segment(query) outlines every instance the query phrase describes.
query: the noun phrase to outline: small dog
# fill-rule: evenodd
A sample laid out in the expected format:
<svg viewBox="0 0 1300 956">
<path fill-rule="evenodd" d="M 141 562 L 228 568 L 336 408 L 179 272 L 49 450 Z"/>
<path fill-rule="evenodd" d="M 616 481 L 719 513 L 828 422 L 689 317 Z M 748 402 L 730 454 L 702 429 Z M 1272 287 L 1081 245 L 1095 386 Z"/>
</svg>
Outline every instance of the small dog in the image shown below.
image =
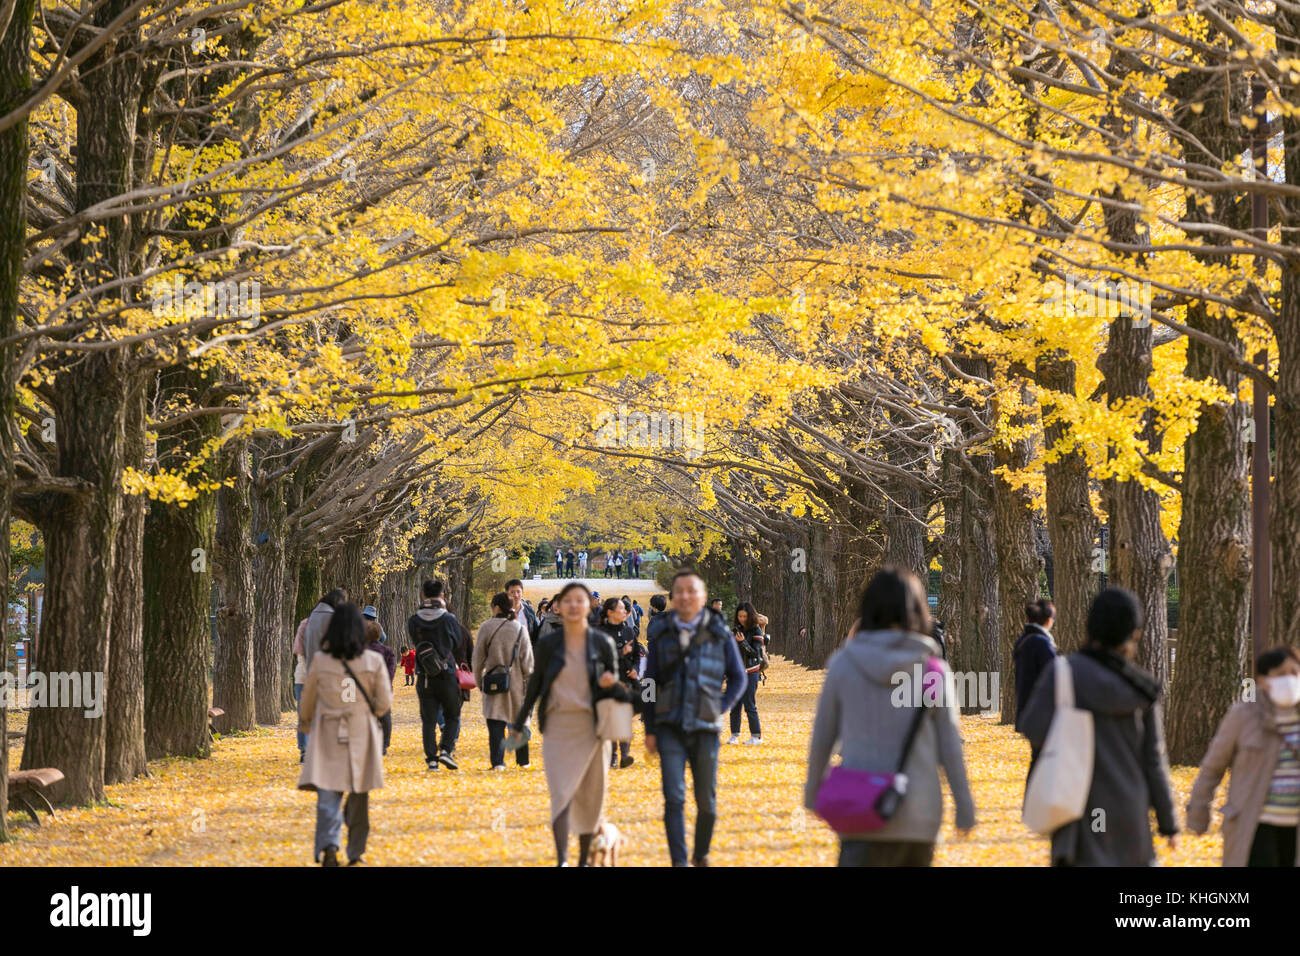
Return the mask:
<svg viewBox="0 0 1300 956">
<path fill-rule="evenodd" d="M 627 841 L 616 826 L 609 822 L 603 822 L 597 831 L 590 847 L 588 866 L 605 866 L 612 867 L 617 866 L 618 855 L 621 848 L 625 846 Z"/>
</svg>

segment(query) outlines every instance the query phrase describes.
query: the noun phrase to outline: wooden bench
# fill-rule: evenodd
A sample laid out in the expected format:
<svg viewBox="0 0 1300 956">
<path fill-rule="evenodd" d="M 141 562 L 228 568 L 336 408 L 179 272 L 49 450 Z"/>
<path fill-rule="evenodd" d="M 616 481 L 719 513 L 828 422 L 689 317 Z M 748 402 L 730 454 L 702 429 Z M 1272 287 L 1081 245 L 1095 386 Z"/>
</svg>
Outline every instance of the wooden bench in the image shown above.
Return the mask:
<svg viewBox="0 0 1300 956">
<path fill-rule="evenodd" d="M 63 772 L 54 768 L 43 768 L 31 770 L 21 770 L 10 773 L 8 783 L 9 799 L 27 812 L 38 827 L 41 825 L 37 811 L 42 805 L 53 817 L 55 810 L 46 792 L 65 779 Z"/>
<path fill-rule="evenodd" d="M 210 733 L 215 734 L 219 733 L 215 722 L 220 718 L 225 716 L 224 710 L 216 707 L 209 707 L 208 712 Z"/>
</svg>

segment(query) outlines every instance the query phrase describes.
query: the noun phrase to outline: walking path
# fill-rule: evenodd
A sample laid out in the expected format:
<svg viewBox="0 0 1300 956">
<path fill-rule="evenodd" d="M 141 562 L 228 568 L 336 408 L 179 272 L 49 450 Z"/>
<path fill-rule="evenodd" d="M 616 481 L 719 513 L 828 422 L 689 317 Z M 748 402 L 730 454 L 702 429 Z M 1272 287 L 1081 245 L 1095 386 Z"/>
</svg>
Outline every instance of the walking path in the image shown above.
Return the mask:
<svg viewBox="0 0 1300 956">
<path fill-rule="evenodd" d="M 288 714 L 279 727 L 217 741 L 212 759 L 151 762 L 151 777 L 108 788 L 108 806 L 62 811 L 39 831 L 15 813 L 9 818 L 17 840 L 0 847 L 0 865 L 310 865 L 315 795 L 295 790 L 299 767 Z M 386 764 L 387 786 L 371 795 L 372 834 L 366 861 L 378 865 L 553 865 L 546 785 L 538 745 L 531 769 L 493 773 L 488 770 L 486 732 L 477 694 L 470 700 L 457 753 L 462 770 L 427 772 L 421 752 L 417 700 L 399 672 L 396 683 L 394 738 Z M 759 697 L 765 744 L 721 748 L 717 832 L 710 858 L 712 865 L 832 865 L 837 843 L 822 822 L 800 810 L 808 736 L 823 671 L 807 671 L 777 657 Z M 1029 749 L 1011 730 L 986 717 L 963 717 L 968 762 L 980 823 L 969 843 L 947 843 L 937 854 L 938 865 L 1042 865 L 1047 843 L 1033 837 L 1017 822 Z M 667 865 L 658 765 L 647 759 L 638 737 L 633 768 L 612 772 L 607 814 L 631 838 L 623 862 L 628 865 Z M 1221 842 L 1217 835 L 1199 838 L 1184 834 L 1176 854 L 1157 843 L 1165 865 L 1218 865 Z M 1181 812 L 1195 770 L 1181 767 L 1173 773 Z M 951 800 L 945 797 L 946 836 L 951 837 Z M 688 826 L 693 826 L 693 805 L 688 799 Z M 11 748 L 11 767 L 16 769 L 19 753 Z"/>
</svg>

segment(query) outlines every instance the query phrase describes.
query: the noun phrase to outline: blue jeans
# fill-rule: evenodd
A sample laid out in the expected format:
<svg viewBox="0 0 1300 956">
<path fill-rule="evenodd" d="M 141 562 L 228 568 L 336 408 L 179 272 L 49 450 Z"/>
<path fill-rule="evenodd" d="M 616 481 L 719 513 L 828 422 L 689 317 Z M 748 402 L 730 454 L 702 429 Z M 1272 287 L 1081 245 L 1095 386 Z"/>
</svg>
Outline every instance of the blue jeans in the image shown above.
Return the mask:
<svg viewBox="0 0 1300 956">
<path fill-rule="evenodd" d="M 701 860 L 708 854 L 716 816 L 716 776 L 719 741 L 717 730 L 686 733 L 674 725 L 656 725 L 656 744 L 660 759 L 664 800 L 664 820 L 672 865 L 685 865 L 687 861 L 684 812 L 686 791 L 685 784 L 686 765 L 690 765 L 697 812 L 693 860 Z"/>
<path fill-rule="evenodd" d="M 300 753 L 304 752 L 306 747 L 307 735 L 302 732 L 297 732 L 297 745 Z M 304 685 L 300 683 L 294 683 L 294 697 L 300 708 L 303 687 Z"/>
<path fill-rule="evenodd" d="M 369 830 L 368 813 L 368 793 L 352 793 L 347 796 L 346 805 L 341 791 L 318 790 L 317 818 L 315 836 L 314 859 L 319 862 L 323 849 L 330 846 L 337 848 L 341 846 L 341 830 L 346 818 L 348 830 L 347 857 L 348 861 L 360 859 L 364 853 Z"/>
<path fill-rule="evenodd" d="M 760 676 L 760 672 L 754 672 L 747 675 L 747 684 L 745 693 L 740 701 L 730 710 L 730 727 L 732 735 L 738 735 L 740 731 L 742 706 L 747 717 L 750 735 L 754 737 L 761 737 L 761 729 L 756 702 L 756 697 Z"/>
</svg>

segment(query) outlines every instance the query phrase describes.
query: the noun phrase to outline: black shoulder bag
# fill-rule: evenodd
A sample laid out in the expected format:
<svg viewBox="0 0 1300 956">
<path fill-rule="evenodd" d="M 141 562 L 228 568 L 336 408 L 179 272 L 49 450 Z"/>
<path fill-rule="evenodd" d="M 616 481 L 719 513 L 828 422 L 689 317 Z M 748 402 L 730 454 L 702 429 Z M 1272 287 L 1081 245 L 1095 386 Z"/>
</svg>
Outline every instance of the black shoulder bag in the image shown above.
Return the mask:
<svg viewBox="0 0 1300 956">
<path fill-rule="evenodd" d="M 508 665 L 497 665 L 483 674 L 482 692 L 487 695 L 492 695 L 505 693 L 509 690 L 511 673 L 523 635 L 522 633 L 516 640 L 512 656 Z M 483 653 L 486 660 L 492 642 L 506 620 L 503 620 L 488 638 L 488 645 Z"/>
</svg>

